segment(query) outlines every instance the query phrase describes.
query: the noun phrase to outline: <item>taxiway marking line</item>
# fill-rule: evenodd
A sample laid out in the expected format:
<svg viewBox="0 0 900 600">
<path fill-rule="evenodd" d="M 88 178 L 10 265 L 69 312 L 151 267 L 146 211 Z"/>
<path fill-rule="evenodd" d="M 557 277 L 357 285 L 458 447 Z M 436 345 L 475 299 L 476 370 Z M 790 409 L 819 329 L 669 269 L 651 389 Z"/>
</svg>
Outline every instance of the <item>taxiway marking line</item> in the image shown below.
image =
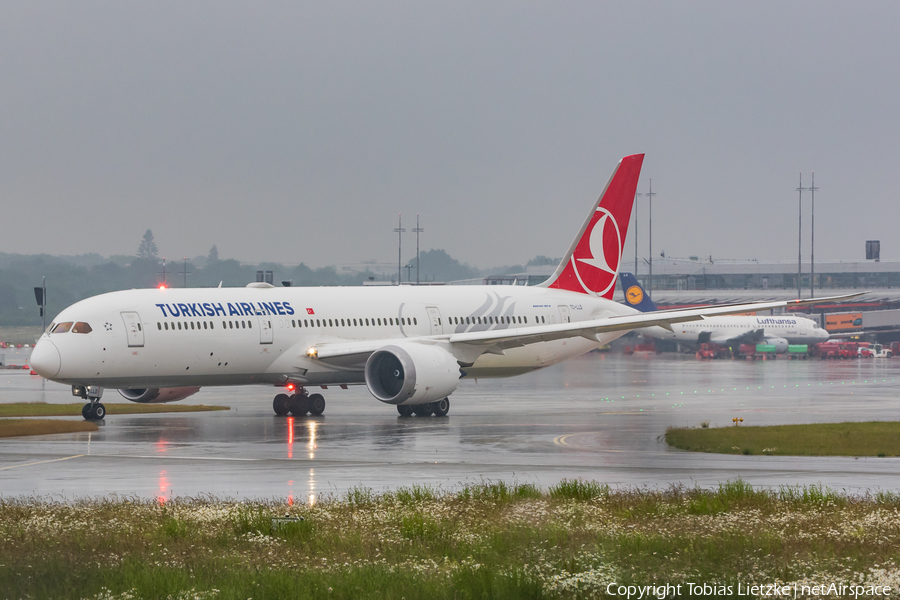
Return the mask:
<svg viewBox="0 0 900 600">
<path fill-rule="evenodd" d="M 0 471 L 23 467 L 32 466 L 42 464 L 67 460 L 84 456 L 85 455 L 74 455 L 70 456 L 56 459 L 51 459 L 29 463 L 22 464 L 18 465 L 14 465 L 0 468 Z"/>
<path fill-rule="evenodd" d="M 575 435 L 580 435 L 578 434 L 568 434 L 562 435 L 554 438 L 554 444 L 564 446 L 568 446 L 566 439 Z"/>
</svg>

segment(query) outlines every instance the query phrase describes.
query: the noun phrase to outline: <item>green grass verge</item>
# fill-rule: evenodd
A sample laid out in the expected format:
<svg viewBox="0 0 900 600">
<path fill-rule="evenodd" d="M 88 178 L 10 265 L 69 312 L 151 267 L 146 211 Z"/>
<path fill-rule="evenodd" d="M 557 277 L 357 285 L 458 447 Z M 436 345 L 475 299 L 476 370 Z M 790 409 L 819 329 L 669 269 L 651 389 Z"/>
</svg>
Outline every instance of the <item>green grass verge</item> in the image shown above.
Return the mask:
<svg viewBox="0 0 900 600">
<path fill-rule="evenodd" d="M 733 454 L 812 456 L 900 456 L 900 422 L 876 422 L 855 422 L 768 426 L 733 426 L 718 428 L 669 428 L 665 435 L 666 442 L 673 447 L 691 451 Z"/>
<path fill-rule="evenodd" d="M 0 404 L 0 417 L 27 417 L 50 416 L 81 416 L 81 412 L 84 402 L 78 403 L 57 404 L 37 403 L 14 403 Z M 221 406 L 125 403 L 104 404 L 109 415 L 157 413 L 190 412 L 231 410 L 229 407 Z"/>
<path fill-rule="evenodd" d="M 40 419 L 0 419 L 0 438 L 11 437 L 67 433 L 90 431 L 97 431 L 98 427 L 96 423 L 85 421 L 71 421 Z"/>
<path fill-rule="evenodd" d="M 819 486 L 759 490 L 739 480 L 722 484 L 715 491 L 676 487 L 661 490 L 613 489 L 603 483 L 568 480 L 546 490 L 530 485 L 489 483 L 448 491 L 419 486 L 378 494 L 367 488 L 355 488 L 343 496 L 289 505 L 282 500 L 238 502 L 208 497 L 169 499 L 163 502 L 128 497 L 64 502 L 40 498 L 0 498 L 0 596 L 12 598 L 83 598 L 93 600 L 128 600 L 134 598 L 338 598 L 418 599 L 603 598 L 609 585 L 688 584 L 742 585 L 781 582 L 785 585 L 809 583 L 896 582 L 900 576 L 900 495 L 847 496 Z M 286 515 L 304 520 L 279 525 L 271 519 Z"/>
</svg>

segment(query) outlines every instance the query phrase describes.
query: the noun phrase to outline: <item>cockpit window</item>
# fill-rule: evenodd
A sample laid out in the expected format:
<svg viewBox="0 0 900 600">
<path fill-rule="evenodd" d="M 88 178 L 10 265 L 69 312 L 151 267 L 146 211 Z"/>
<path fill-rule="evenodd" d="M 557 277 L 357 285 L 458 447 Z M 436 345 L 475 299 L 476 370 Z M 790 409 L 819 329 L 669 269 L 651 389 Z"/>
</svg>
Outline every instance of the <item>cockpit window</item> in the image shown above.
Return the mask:
<svg viewBox="0 0 900 600">
<path fill-rule="evenodd" d="M 89 333 L 93 330 L 88 323 L 82 322 L 78 322 L 72 327 L 71 331 L 74 333 L 78 333 L 85 334 Z"/>
<path fill-rule="evenodd" d="M 72 328 L 73 322 L 64 322 L 58 324 L 52 331 L 53 334 L 60 333 L 66 333 Z"/>
</svg>

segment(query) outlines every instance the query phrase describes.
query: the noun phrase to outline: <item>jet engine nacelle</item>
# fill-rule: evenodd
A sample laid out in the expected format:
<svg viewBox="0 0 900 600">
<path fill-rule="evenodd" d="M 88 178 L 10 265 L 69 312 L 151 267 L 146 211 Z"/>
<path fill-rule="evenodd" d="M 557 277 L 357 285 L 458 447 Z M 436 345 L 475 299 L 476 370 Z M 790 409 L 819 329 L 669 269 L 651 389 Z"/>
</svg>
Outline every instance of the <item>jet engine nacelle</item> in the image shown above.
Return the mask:
<svg viewBox="0 0 900 600">
<path fill-rule="evenodd" d="M 776 338 L 766 338 L 765 343 L 776 347 L 776 353 L 781 354 L 787 352 L 788 348 L 788 340 L 781 338 Z"/>
<path fill-rule="evenodd" d="M 461 373 L 456 359 L 444 349 L 438 347 L 414 343 L 385 346 L 370 355 L 365 366 L 365 381 L 370 392 L 380 401 L 395 405 L 413 405 L 437 401 L 450 395 L 457 387 Z"/>
<path fill-rule="evenodd" d="M 200 390 L 200 387 L 176 387 L 172 388 L 129 389 L 118 389 L 119 393 L 125 398 L 133 402 L 140 403 L 164 403 L 178 401 L 194 394 Z"/>
</svg>

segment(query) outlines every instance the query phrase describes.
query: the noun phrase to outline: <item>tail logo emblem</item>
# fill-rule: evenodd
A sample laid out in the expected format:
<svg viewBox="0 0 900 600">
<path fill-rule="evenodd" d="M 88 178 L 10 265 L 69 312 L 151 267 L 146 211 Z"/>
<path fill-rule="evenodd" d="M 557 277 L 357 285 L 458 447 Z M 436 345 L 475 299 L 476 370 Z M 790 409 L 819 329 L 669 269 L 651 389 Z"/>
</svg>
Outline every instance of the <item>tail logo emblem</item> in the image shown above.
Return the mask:
<svg viewBox="0 0 900 600">
<path fill-rule="evenodd" d="M 578 279 L 586 292 L 601 296 L 610 290 L 615 284 L 622 251 L 620 230 L 614 216 L 606 208 L 598 207 L 591 224 L 591 230 L 584 235 L 573 253 L 571 263 Z"/>
</svg>

